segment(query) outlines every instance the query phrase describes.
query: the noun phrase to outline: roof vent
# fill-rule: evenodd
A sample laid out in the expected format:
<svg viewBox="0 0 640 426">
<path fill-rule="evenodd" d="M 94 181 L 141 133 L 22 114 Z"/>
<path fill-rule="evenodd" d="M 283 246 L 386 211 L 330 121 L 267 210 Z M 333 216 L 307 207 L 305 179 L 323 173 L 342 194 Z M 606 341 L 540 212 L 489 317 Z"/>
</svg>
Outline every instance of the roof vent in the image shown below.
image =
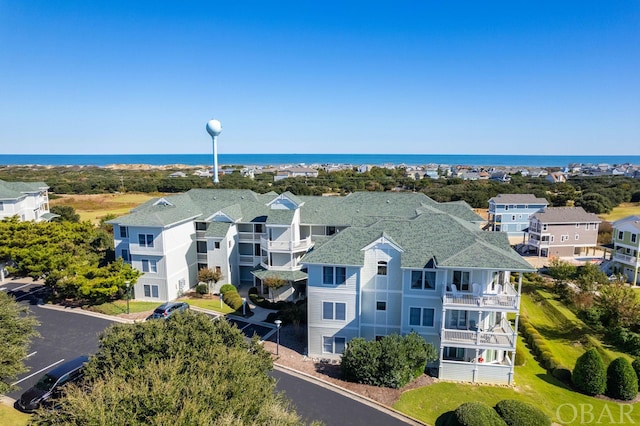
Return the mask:
<svg viewBox="0 0 640 426">
<path fill-rule="evenodd" d="M 390 204 L 390 200 L 386 200 L 386 203 L 389 204 Z"/>
</svg>

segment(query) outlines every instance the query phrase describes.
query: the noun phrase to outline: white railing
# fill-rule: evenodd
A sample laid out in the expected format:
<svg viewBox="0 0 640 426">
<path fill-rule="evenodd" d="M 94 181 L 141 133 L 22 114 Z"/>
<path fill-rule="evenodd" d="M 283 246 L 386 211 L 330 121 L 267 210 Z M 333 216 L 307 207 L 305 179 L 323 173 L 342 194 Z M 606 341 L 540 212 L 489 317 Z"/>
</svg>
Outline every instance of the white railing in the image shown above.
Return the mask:
<svg viewBox="0 0 640 426">
<path fill-rule="evenodd" d="M 469 292 L 455 291 L 457 292 L 445 291 L 443 295 L 443 305 L 448 305 L 454 307 L 483 307 L 505 309 L 517 309 L 519 300 L 519 295 L 513 286 L 508 283 L 502 284 L 502 293 L 492 293 L 489 291 L 475 295 Z"/>
<path fill-rule="evenodd" d="M 614 260 L 620 262 L 627 264 L 638 266 L 639 262 L 637 257 L 635 256 L 631 256 L 623 254 L 615 253 L 614 256 Z"/>
<path fill-rule="evenodd" d="M 472 330 L 442 329 L 442 344 L 449 346 L 454 346 L 458 344 L 474 345 L 484 347 L 499 347 L 509 349 L 515 349 L 516 334 L 508 321 L 503 318 L 501 323 L 488 330 Z"/>
<path fill-rule="evenodd" d="M 294 241 L 279 241 L 277 240 L 273 241 L 263 237 L 260 240 L 260 241 L 263 248 L 267 248 L 269 250 L 292 251 L 297 251 L 306 250 L 310 248 L 312 244 L 311 236 L 300 240 Z"/>
<path fill-rule="evenodd" d="M 506 384 L 513 384 L 513 373 L 511 365 L 503 363 L 481 363 L 471 362 L 449 361 L 442 360 L 440 365 L 439 378 L 443 380 L 463 381 L 477 383 Z"/>
</svg>

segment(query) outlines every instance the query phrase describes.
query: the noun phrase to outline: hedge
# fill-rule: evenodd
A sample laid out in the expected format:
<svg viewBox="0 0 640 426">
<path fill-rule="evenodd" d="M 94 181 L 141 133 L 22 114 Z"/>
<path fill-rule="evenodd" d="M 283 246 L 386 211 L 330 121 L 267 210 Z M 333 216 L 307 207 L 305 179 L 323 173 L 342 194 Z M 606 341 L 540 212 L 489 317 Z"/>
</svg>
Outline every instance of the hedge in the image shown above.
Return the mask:
<svg viewBox="0 0 640 426">
<path fill-rule="evenodd" d="M 555 377 L 567 383 L 570 383 L 570 377 L 571 373 L 569 369 L 561 364 L 553 355 L 544 337 L 532 326 L 527 317 L 521 315 L 519 321 L 519 328 L 525 340 L 531 348 L 531 352 L 536 356 L 541 366 L 550 372 Z M 553 372 L 558 369 L 562 370 L 555 373 Z M 567 370 L 569 373 L 569 378 L 567 375 Z M 516 351 L 516 358 L 518 354 Z"/>
<path fill-rule="evenodd" d="M 467 402 L 458 406 L 454 412 L 458 425 L 463 426 L 502 426 L 506 425 L 505 421 L 501 418 L 495 410 L 486 404 L 479 402 Z"/>
<path fill-rule="evenodd" d="M 495 409 L 497 413 L 505 422 L 509 426 L 549 426 L 552 424 L 552 420 L 540 409 L 526 402 L 515 400 L 502 400 L 496 404 Z"/>
<path fill-rule="evenodd" d="M 229 306 L 233 309 L 237 310 L 241 308 L 243 304 L 242 297 L 234 290 L 230 290 L 223 293 L 223 301 Z"/>
</svg>

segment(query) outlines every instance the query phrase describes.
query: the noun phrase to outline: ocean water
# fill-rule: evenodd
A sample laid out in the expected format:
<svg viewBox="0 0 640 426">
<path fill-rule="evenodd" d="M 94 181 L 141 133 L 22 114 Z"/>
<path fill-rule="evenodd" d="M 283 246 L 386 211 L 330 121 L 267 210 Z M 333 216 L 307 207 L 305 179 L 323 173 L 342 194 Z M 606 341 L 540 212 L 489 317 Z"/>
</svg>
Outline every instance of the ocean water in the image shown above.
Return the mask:
<svg viewBox="0 0 640 426">
<path fill-rule="evenodd" d="M 358 165 L 366 164 L 373 165 L 396 164 L 415 165 L 436 164 L 482 166 L 564 167 L 572 163 L 591 164 L 640 164 L 640 155 L 622 156 L 587 156 L 581 155 L 563 156 L 499 155 L 458 155 L 428 154 L 219 154 L 218 159 L 220 165 L 254 165 L 258 166 L 279 165 L 345 164 Z M 61 166 L 70 165 L 103 166 L 114 164 L 133 164 L 164 165 L 180 164 L 189 165 L 211 165 L 213 161 L 212 154 L 121 154 L 99 155 L 66 155 L 18 154 L 12 155 L 0 154 L 0 165 L 42 165 Z"/>
</svg>

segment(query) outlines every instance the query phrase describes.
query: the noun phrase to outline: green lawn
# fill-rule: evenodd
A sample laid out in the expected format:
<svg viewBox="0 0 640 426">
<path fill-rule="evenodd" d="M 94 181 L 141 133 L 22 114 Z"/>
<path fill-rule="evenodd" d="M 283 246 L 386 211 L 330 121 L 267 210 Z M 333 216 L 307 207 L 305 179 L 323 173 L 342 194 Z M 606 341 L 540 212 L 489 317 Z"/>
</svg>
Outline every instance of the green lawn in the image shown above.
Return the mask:
<svg viewBox="0 0 640 426">
<path fill-rule="evenodd" d="M 95 305 L 85 308 L 88 310 L 101 313 L 108 315 L 116 316 L 127 312 L 127 304 L 126 300 L 117 300 L 112 302 L 108 302 L 100 305 Z M 129 312 L 134 313 L 150 311 L 156 308 L 160 304 L 157 302 L 131 301 L 129 303 Z"/>
<path fill-rule="evenodd" d="M 8 405 L 0 404 L 0 424 L 3 425 L 20 426 L 27 425 L 29 421 L 31 416 L 28 414 L 23 413 Z"/>
<path fill-rule="evenodd" d="M 640 215 L 640 203 L 623 203 L 614 208 L 611 213 L 607 214 L 603 214 L 599 215 L 602 219 L 608 221 L 612 222 L 620 219 L 626 217 L 633 215 Z"/>
<path fill-rule="evenodd" d="M 464 402 L 477 401 L 493 406 L 502 399 L 516 399 L 531 403 L 541 409 L 559 423 L 575 425 L 586 423 L 601 424 L 613 424 L 618 423 L 621 408 L 630 414 L 631 419 L 636 423 L 640 423 L 640 402 L 630 407 L 626 405 L 591 397 L 570 390 L 562 383 L 546 373 L 532 356 L 526 347 L 524 351 L 526 361 L 524 366 L 515 367 L 516 386 L 512 388 L 503 386 L 483 386 L 445 382 L 441 382 L 421 388 L 405 392 L 393 406 L 396 409 L 431 425 L 444 425 L 446 413 L 452 411 Z M 589 409 L 595 417 L 592 422 L 587 422 Z M 585 412 L 585 422 L 581 422 L 580 409 Z M 519 338 L 518 350 L 524 342 Z M 571 422 L 575 409 L 577 414 L 576 418 Z M 623 424 L 632 423 L 628 419 Z M 613 417 L 607 417 L 609 412 Z"/>
<path fill-rule="evenodd" d="M 200 307 L 200 308 L 218 312 L 224 314 L 235 312 L 235 310 L 230 307 L 223 302 L 221 302 L 218 296 L 210 296 L 213 297 L 209 299 L 205 299 L 193 297 L 186 297 L 179 299 L 195 306 Z"/>
</svg>

